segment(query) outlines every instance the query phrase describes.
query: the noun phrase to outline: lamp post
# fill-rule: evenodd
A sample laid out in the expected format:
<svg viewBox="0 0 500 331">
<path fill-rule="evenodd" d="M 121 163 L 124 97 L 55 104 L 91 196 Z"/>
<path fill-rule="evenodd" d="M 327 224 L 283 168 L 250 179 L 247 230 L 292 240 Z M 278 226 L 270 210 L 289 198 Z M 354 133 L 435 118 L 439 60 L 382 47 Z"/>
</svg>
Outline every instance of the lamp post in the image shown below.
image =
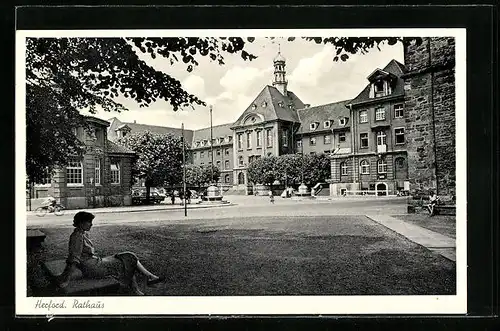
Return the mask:
<svg viewBox="0 0 500 331">
<path fill-rule="evenodd" d="M 211 176 L 210 181 L 213 182 L 213 168 L 214 164 L 213 159 L 213 134 L 212 115 L 212 105 L 210 105 L 210 145 L 211 164 L 210 170 L 211 172 Z"/>
</svg>

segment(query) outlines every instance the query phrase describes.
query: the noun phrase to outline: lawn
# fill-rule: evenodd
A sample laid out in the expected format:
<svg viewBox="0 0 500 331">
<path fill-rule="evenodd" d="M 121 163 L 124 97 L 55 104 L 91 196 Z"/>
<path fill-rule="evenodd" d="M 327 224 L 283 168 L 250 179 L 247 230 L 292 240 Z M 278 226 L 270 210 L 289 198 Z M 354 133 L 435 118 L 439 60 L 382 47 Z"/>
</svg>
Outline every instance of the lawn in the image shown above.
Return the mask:
<svg viewBox="0 0 500 331">
<path fill-rule="evenodd" d="M 325 216 L 321 217 L 281 217 L 198 220 L 187 224 L 147 223 L 131 225 L 105 225 L 93 227 L 90 233 L 99 255 L 103 256 L 122 251 L 135 251 L 145 266 L 155 273 L 165 275 L 168 281 L 145 289 L 148 295 L 188 296 L 195 295 L 383 295 L 454 294 L 456 285 L 454 263 L 410 241 L 363 216 Z M 42 229 L 47 235 L 44 250 L 38 253 L 37 259 L 63 259 L 67 253 L 67 241 L 72 227 Z M 38 269 L 31 269 L 31 286 L 41 283 Z"/>
<path fill-rule="evenodd" d="M 404 221 L 427 229 L 447 236 L 451 238 L 456 238 L 456 216 L 452 215 L 437 215 L 430 217 L 427 213 L 421 214 L 416 213 L 414 214 L 396 215 L 394 217 Z"/>
</svg>

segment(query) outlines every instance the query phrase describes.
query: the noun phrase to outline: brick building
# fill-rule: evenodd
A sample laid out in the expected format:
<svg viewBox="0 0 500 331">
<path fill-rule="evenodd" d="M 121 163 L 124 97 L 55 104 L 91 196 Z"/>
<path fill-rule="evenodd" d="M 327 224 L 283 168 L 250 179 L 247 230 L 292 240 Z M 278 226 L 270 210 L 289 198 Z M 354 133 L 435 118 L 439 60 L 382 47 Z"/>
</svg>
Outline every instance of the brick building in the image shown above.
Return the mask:
<svg viewBox="0 0 500 331">
<path fill-rule="evenodd" d="M 412 195 L 427 194 L 429 189 L 433 189 L 438 195 L 451 197 L 455 196 L 456 161 L 455 134 L 455 38 L 434 37 L 432 38 L 423 38 L 423 43 L 419 44 L 415 42 L 404 42 L 404 55 L 407 72 L 403 75 L 404 79 L 407 141 L 407 150 L 409 162 L 409 174 Z"/>
<path fill-rule="evenodd" d="M 82 128 L 78 128 L 75 133 L 80 140 L 84 141 L 86 148 L 86 152 L 82 158 L 75 158 L 63 169 L 56 169 L 52 176 L 48 176 L 44 181 L 33 186 L 31 194 L 31 208 L 34 209 L 42 204 L 47 197 L 51 196 L 68 209 L 91 208 L 107 206 L 131 205 L 131 188 L 132 184 L 131 167 L 135 153 L 107 139 L 107 129 L 109 122 L 93 117 L 86 117 L 87 122 L 91 124 L 92 129 L 90 133 Z"/>
<path fill-rule="evenodd" d="M 246 171 L 250 162 L 261 157 L 294 153 L 326 153 L 331 155 L 332 162 L 330 184 L 330 195 L 338 195 L 346 191 L 370 191 L 377 194 L 394 194 L 399 190 L 408 190 L 409 186 L 405 100 L 404 82 L 405 66 L 393 59 L 382 69 L 375 69 L 367 78 L 367 84 L 355 98 L 312 107 L 305 103 L 296 95 L 287 89 L 286 60 L 279 52 L 273 61 L 274 70 L 272 86 L 266 85 L 234 123 L 213 126 L 212 141 L 210 141 L 210 128 L 195 130 L 185 130 L 186 139 L 191 142 L 191 161 L 199 165 L 211 163 L 210 153 L 212 147 L 214 164 L 221 169 L 221 184 L 228 188 L 232 185 L 232 192 L 252 194 L 254 190 L 253 184 L 248 182 Z M 113 117 L 107 134 L 114 139 L 132 132 L 145 130 L 180 135 L 180 129 L 121 122 Z"/>
</svg>

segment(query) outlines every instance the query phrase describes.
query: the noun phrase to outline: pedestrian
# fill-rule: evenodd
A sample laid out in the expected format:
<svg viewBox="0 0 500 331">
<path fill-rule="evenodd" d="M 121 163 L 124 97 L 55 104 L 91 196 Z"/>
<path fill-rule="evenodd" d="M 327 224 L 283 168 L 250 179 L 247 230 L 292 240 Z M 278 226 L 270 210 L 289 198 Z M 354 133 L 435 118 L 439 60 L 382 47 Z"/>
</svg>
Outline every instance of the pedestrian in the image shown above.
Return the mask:
<svg viewBox="0 0 500 331">
<path fill-rule="evenodd" d="M 188 190 L 186 192 L 186 199 L 188 204 L 192 203 L 191 202 L 191 192 L 192 191 Z"/>
<path fill-rule="evenodd" d="M 270 189 L 268 193 L 270 200 L 271 203 L 274 204 L 274 196 L 272 190 Z"/>
<path fill-rule="evenodd" d="M 429 203 L 427 206 L 430 216 L 434 216 L 435 212 L 435 207 L 439 200 L 439 198 L 431 189 L 429 192 Z"/>
<path fill-rule="evenodd" d="M 171 191 L 171 196 L 170 194 L 172 206 L 173 205 L 175 204 L 175 192 L 173 191 Z"/>
<path fill-rule="evenodd" d="M 121 252 L 116 254 L 103 257 L 95 255 L 95 249 L 88 233 L 92 226 L 92 223 L 95 217 L 92 213 L 81 211 L 75 214 L 73 221 L 74 231 L 69 238 L 69 253 L 66 262 L 66 266 L 62 274 L 57 277 L 57 282 L 60 288 L 66 288 L 71 281 L 71 277 L 75 270 L 80 270 L 85 278 L 90 279 L 100 279 L 110 276 L 116 279 L 123 285 L 129 288 L 136 295 L 144 295 L 138 285 L 136 278 L 136 274 L 146 277 L 148 286 L 149 285 L 164 281 L 165 277 L 155 275 L 145 268 L 135 253 L 128 251 Z"/>
</svg>

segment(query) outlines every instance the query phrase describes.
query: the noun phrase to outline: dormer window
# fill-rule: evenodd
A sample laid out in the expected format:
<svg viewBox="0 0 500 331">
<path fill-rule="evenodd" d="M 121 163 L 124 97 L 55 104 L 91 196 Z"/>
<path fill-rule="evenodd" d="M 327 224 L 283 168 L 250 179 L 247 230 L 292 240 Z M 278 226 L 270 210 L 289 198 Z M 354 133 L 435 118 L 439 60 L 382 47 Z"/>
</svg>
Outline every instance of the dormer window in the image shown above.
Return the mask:
<svg viewBox="0 0 500 331">
<path fill-rule="evenodd" d="M 345 117 L 343 117 L 339 119 L 339 125 L 341 126 L 345 126 L 347 121 Z"/>
<path fill-rule="evenodd" d="M 267 102 L 264 101 L 262 104 L 262 106 L 264 109 L 267 105 Z"/>
<path fill-rule="evenodd" d="M 331 121 L 330 120 L 324 121 L 323 125 L 324 123 L 324 128 L 330 128 L 331 124 Z"/>
<path fill-rule="evenodd" d="M 316 122 L 312 122 L 314 123 L 310 123 L 310 130 L 316 130 L 318 125 L 318 123 Z"/>
<path fill-rule="evenodd" d="M 222 144 L 224 143 L 225 138 L 224 137 L 220 137 L 219 139 L 219 143 Z"/>
<path fill-rule="evenodd" d="M 201 145 L 206 146 L 208 144 L 208 140 L 203 140 L 203 144 Z"/>
<path fill-rule="evenodd" d="M 256 110 L 257 106 L 256 104 L 252 104 L 252 110 Z"/>
<path fill-rule="evenodd" d="M 391 94 L 392 90 L 391 85 L 389 80 L 382 79 L 376 81 L 372 83 L 370 91 L 370 98 L 374 98 L 383 97 Z"/>
<path fill-rule="evenodd" d="M 282 108 L 284 108 L 284 103 L 283 102 L 279 102 L 278 105 Z"/>
<path fill-rule="evenodd" d="M 199 147 L 200 146 L 200 142 L 198 141 L 196 141 L 195 144 L 196 147 Z"/>
</svg>

